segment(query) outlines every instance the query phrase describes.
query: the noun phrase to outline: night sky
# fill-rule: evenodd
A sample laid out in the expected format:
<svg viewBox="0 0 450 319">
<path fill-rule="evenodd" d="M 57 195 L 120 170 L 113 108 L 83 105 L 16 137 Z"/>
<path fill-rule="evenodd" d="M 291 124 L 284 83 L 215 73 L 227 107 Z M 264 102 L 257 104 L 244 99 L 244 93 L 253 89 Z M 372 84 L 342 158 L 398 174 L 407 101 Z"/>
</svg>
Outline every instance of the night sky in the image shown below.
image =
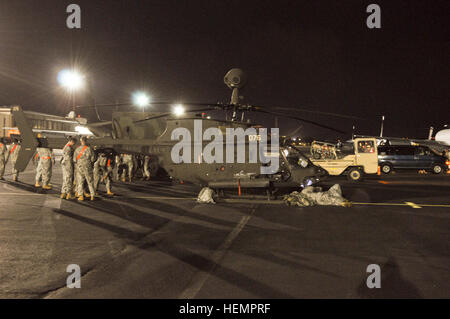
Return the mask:
<svg viewBox="0 0 450 319">
<path fill-rule="evenodd" d="M 63 115 L 71 109 L 68 96 L 58 85 L 56 77 L 59 70 L 74 65 L 89 77 L 91 96 L 86 90 L 77 95 L 77 104 L 91 103 L 94 96 L 96 103 L 128 102 L 134 89 L 144 89 L 157 101 L 229 102 L 231 91 L 223 84 L 223 76 L 232 66 L 241 68 L 248 74 L 248 84 L 242 93 L 249 104 L 291 107 L 353 115 L 367 119 L 358 121 L 301 113 L 297 115 L 351 132 L 352 124 L 356 125 L 358 134 L 379 134 L 380 115 L 386 115 L 384 135 L 407 137 L 427 137 L 429 126 L 441 127 L 449 122 L 450 44 L 450 1 L 348 1 L 278 1 L 166 0 L 162 1 L 140 0 L 1 0 L 0 5 L 0 105 L 21 104 L 25 109 Z M 69 30 L 66 26 L 66 7 L 71 3 L 79 4 L 82 10 L 82 30 Z M 381 29 L 367 29 L 366 24 L 366 6 L 374 2 L 381 6 Z M 305 124 L 298 135 L 333 137 L 334 133 Z M 296 121 L 280 119 L 283 134 L 298 126 Z M 251 117 L 268 126 L 273 125 L 273 120 L 259 115 Z"/>
</svg>

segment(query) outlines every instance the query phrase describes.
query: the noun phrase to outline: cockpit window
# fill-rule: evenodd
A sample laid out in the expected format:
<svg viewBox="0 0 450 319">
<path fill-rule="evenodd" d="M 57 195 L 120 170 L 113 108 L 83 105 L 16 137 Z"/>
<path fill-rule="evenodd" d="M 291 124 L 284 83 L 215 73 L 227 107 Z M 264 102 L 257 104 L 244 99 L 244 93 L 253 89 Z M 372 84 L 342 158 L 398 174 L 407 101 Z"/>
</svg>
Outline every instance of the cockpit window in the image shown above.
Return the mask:
<svg viewBox="0 0 450 319">
<path fill-rule="evenodd" d="M 375 152 L 375 148 L 374 143 L 373 141 L 359 141 L 358 144 L 358 153 L 373 153 Z"/>
</svg>

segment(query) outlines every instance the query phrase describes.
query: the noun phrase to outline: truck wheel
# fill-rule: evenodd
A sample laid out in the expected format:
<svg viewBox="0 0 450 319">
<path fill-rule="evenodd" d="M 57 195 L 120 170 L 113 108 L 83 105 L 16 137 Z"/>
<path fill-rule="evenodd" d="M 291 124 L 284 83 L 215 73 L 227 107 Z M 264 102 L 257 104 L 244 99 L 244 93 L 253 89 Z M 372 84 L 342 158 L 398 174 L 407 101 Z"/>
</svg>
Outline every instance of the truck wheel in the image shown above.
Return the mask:
<svg viewBox="0 0 450 319">
<path fill-rule="evenodd" d="M 363 172 L 358 168 L 351 168 L 348 172 L 347 176 L 350 181 L 358 181 L 362 180 L 363 176 Z"/>
<path fill-rule="evenodd" d="M 434 164 L 432 168 L 433 173 L 438 174 L 442 173 L 443 169 L 441 165 L 437 164 Z"/>
<path fill-rule="evenodd" d="M 381 165 L 381 170 L 384 174 L 388 174 L 391 173 L 392 169 L 392 166 L 389 164 L 385 163 Z"/>
</svg>

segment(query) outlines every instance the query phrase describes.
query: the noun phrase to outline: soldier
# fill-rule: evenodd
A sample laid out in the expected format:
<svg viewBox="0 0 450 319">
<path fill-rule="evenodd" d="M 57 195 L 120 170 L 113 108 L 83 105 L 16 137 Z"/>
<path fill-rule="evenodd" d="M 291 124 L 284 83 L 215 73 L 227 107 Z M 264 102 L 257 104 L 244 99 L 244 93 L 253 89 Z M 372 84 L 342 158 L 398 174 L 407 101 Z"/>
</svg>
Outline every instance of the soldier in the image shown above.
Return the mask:
<svg viewBox="0 0 450 319">
<path fill-rule="evenodd" d="M 112 196 L 115 194 L 111 192 L 111 176 L 113 171 L 112 158 L 108 157 L 104 153 L 100 153 L 100 154 L 97 160 L 94 164 L 94 188 L 96 192 L 96 195 L 98 195 L 98 188 L 100 182 L 104 182 L 106 186 L 107 194 L 108 196 Z"/>
<path fill-rule="evenodd" d="M 144 159 L 143 169 L 144 173 L 144 180 L 150 180 L 150 169 L 149 171 L 150 156 L 146 155 Z"/>
<path fill-rule="evenodd" d="M 121 158 L 119 155 L 115 155 L 115 163 L 113 171 L 113 175 L 114 181 L 118 182 L 120 178 L 120 176 L 122 172 L 123 166 L 122 168 Z"/>
<path fill-rule="evenodd" d="M 128 179 L 131 184 L 132 181 L 134 165 L 134 156 L 130 154 L 121 154 L 122 158 L 121 160 L 124 165 L 126 165 L 126 168 L 123 169 L 122 176 L 122 182 L 126 182 L 126 176 L 128 172 Z"/>
<path fill-rule="evenodd" d="M 8 158 L 11 158 L 12 170 L 13 177 L 13 181 L 18 181 L 18 177 L 19 173 L 18 170 L 15 169 L 15 166 L 21 146 L 16 138 L 15 140 L 14 138 L 13 142 L 10 147 L 9 151 Z"/>
<path fill-rule="evenodd" d="M 62 166 L 63 180 L 60 198 L 68 200 L 73 199 L 72 195 L 73 191 L 74 171 L 74 164 L 73 160 L 74 146 L 76 143 L 76 138 L 70 137 L 68 142 L 63 149 L 63 156 L 61 162 Z"/>
<path fill-rule="evenodd" d="M 52 187 L 49 183 L 52 175 L 52 150 L 49 148 L 38 148 L 37 151 L 39 155 L 39 160 L 36 172 L 36 179 L 35 177 L 36 182 L 35 186 L 40 187 L 39 183 L 42 179 L 42 188 L 48 190 L 52 189 Z"/>
<path fill-rule="evenodd" d="M 77 180 L 76 182 L 77 186 L 78 200 L 83 202 L 84 196 L 83 186 L 85 180 L 87 184 L 90 192 L 91 201 L 95 199 L 95 192 L 93 184 L 93 164 L 95 161 L 95 154 L 91 147 L 87 145 L 87 138 L 83 136 L 80 140 L 81 144 L 74 152 L 73 159 L 76 165 L 77 171 Z"/>
<path fill-rule="evenodd" d="M 0 142 L 0 180 L 4 180 L 3 175 L 4 175 L 5 165 L 7 158 L 7 153 L 8 151 L 6 146 L 4 143 L 3 139 L 1 139 Z"/>
</svg>

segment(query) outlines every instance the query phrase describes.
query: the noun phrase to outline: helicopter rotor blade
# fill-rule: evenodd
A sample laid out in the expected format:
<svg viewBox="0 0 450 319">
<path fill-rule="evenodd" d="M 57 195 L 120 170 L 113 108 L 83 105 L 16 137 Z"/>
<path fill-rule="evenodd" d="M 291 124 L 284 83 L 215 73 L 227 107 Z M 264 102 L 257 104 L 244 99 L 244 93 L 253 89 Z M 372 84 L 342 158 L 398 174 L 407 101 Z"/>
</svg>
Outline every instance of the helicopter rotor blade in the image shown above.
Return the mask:
<svg viewBox="0 0 450 319">
<path fill-rule="evenodd" d="M 304 126 L 302 125 L 299 126 L 291 132 L 286 135 L 286 136 L 290 137 L 294 135 L 298 132 L 300 131 L 300 129 Z"/>
<path fill-rule="evenodd" d="M 149 106 L 154 105 L 174 105 L 179 104 L 191 106 L 209 106 L 213 108 L 226 106 L 225 104 L 217 103 L 197 103 L 193 102 L 187 103 L 182 103 L 159 101 L 161 102 L 149 102 Z M 125 103 L 108 103 L 104 104 L 86 105 L 79 105 L 74 107 L 78 109 L 87 108 L 95 108 L 99 107 L 102 108 L 111 107 L 132 106 L 136 106 L 132 103 L 129 102 Z"/>
<path fill-rule="evenodd" d="M 167 117 L 175 115 L 171 112 L 166 112 L 164 113 L 152 116 L 142 119 L 133 121 L 133 123 L 138 123 L 147 121 L 155 119 Z M 200 112 L 209 111 L 213 108 L 205 108 L 204 109 L 200 109 L 188 110 L 184 112 L 186 113 L 191 113 Z"/>
<path fill-rule="evenodd" d="M 277 112 L 267 111 L 262 109 L 255 108 L 253 111 L 272 115 L 287 118 L 294 119 L 310 124 L 323 128 L 337 132 L 343 134 L 348 133 L 330 126 L 326 125 L 313 121 L 290 115 Z"/>
<path fill-rule="evenodd" d="M 89 128 L 90 127 L 98 127 L 110 125 L 112 124 L 112 121 L 101 121 L 103 122 L 99 122 L 89 123 L 85 125 Z"/>
<path fill-rule="evenodd" d="M 267 110 L 276 109 L 283 111 L 303 113 L 317 114 L 321 115 L 330 116 L 349 119 L 360 120 L 365 120 L 365 118 L 358 117 L 356 116 L 337 113 L 319 111 L 300 108 L 287 107 L 275 106 L 271 107 L 261 106 L 254 106 L 254 107 Z"/>
</svg>

